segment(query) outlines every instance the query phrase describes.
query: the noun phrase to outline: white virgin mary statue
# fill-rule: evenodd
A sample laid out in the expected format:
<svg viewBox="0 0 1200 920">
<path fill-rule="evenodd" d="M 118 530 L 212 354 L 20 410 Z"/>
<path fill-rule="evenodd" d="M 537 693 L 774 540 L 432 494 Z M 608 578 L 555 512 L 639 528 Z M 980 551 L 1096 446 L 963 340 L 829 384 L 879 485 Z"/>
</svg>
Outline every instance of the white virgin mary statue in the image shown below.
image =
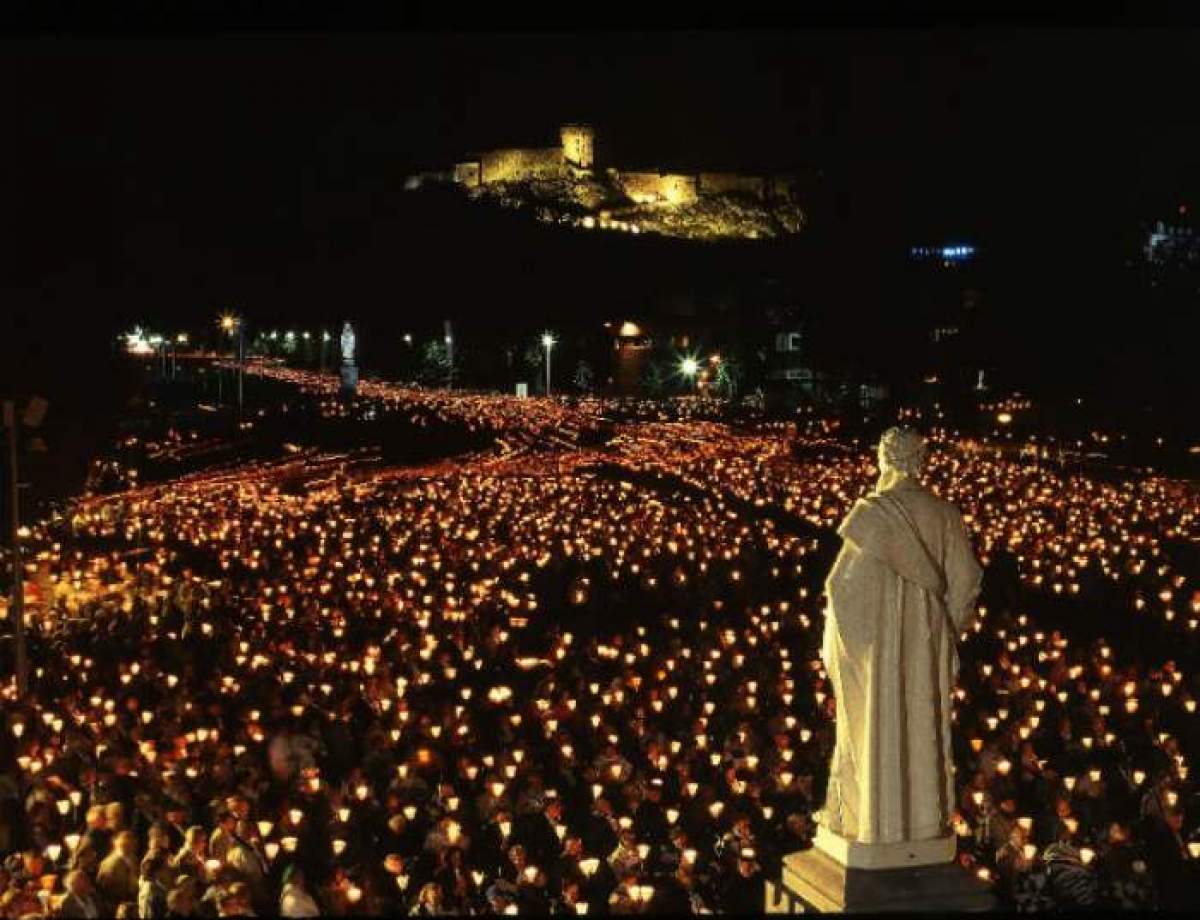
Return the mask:
<svg viewBox="0 0 1200 920">
<path fill-rule="evenodd" d="M 857 501 L 838 530 L 844 544 L 826 581 L 827 613 L 821 654 L 836 697 L 836 739 L 824 809 L 816 817 L 820 825 L 845 840 L 864 845 L 928 841 L 947 838 L 954 799 L 951 745 L 951 698 L 958 665 L 956 639 L 970 623 L 982 576 L 959 510 L 927 490 L 917 481 L 927 452 L 923 438 L 911 429 L 893 428 L 885 432 L 877 449 L 881 474 L 875 492 Z"/>
</svg>

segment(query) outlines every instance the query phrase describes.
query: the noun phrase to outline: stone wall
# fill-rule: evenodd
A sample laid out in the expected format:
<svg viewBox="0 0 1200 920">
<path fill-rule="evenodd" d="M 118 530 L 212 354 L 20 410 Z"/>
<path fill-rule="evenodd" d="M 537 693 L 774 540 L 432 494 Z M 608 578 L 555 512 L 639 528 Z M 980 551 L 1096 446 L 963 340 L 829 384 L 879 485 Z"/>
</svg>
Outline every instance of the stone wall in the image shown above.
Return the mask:
<svg viewBox="0 0 1200 920">
<path fill-rule="evenodd" d="M 766 187 L 766 182 L 763 177 L 723 172 L 701 172 L 698 178 L 698 188 L 701 195 L 738 193 L 752 196 L 760 200 L 765 197 Z"/>
<path fill-rule="evenodd" d="M 481 182 L 512 181 L 534 178 L 554 178 L 563 176 L 565 169 L 562 147 L 553 148 L 521 148 L 496 150 L 485 153 L 481 158 Z"/>
<path fill-rule="evenodd" d="M 567 163 L 584 170 L 589 170 L 593 167 L 594 155 L 594 130 L 588 125 L 563 125 L 560 129 L 560 136 L 563 154 Z"/>
<path fill-rule="evenodd" d="M 637 203 L 668 202 L 678 204 L 693 203 L 697 198 L 697 188 L 696 177 L 680 174 L 663 174 L 655 172 L 623 172 L 616 173 L 616 178 L 626 195 Z"/>
<path fill-rule="evenodd" d="M 456 163 L 454 167 L 453 178 L 454 182 L 460 184 L 470 187 L 477 187 L 481 182 L 481 162 L 477 161 L 467 161 Z"/>
<path fill-rule="evenodd" d="M 676 204 L 688 204 L 693 203 L 698 199 L 696 176 L 677 174 L 662 174 L 659 179 L 663 197 L 666 201 Z"/>
</svg>

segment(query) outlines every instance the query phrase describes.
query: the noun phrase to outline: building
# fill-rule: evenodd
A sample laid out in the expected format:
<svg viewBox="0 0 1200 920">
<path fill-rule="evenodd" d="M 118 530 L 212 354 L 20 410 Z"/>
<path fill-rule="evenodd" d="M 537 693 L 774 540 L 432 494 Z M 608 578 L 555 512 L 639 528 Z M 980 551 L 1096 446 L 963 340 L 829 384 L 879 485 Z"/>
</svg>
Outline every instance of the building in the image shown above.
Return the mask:
<svg viewBox="0 0 1200 920">
<path fill-rule="evenodd" d="M 977 389 L 981 380 L 990 377 L 993 370 L 988 361 L 983 326 L 986 298 L 984 294 L 986 263 L 976 245 L 961 243 L 910 247 L 901 294 L 905 309 L 916 320 L 914 327 L 920 340 L 908 343 L 923 359 L 910 388 L 933 401 L 946 401 L 956 394 L 961 395 Z"/>
<path fill-rule="evenodd" d="M 589 124 L 566 124 L 559 127 L 559 145 L 551 147 L 510 148 L 487 151 L 455 163 L 451 176 L 455 183 L 469 187 L 476 187 L 499 182 L 562 178 L 584 179 L 593 177 L 595 132 Z M 650 169 L 624 170 L 609 166 L 604 175 L 636 203 L 690 204 L 703 197 L 735 194 L 763 202 L 780 199 L 792 200 L 796 194 L 795 182 L 788 177 L 721 172 L 676 173 Z M 422 174 L 430 178 L 443 178 L 445 173 Z"/>
<path fill-rule="evenodd" d="M 1200 237 L 1192 226 L 1181 224 L 1169 225 L 1159 219 L 1146 235 L 1143 253 L 1146 261 L 1156 268 L 1167 269 L 1190 269 L 1200 266 Z"/>
<path fill-rule="evenodd" d="M 799 176 L 713 171 L 667 171 L 657 168 L 620 168 L 611 165 L 600 171 L 596 170 L 594 128 L 585 124 L 562 124 L 556 146 L 502 148 L 482 152 L 455 162 L 451 168 L 418 173 L 405 179 L 406 191 L 434 184 L 453 184 L 467 190 L 473 199 L 491 199 L 510 207 L 528 207 L 544 222 L 566 224 L 586 229 L 618 230 L 634 234 L 645 232 L 697 239 L 737 238 L 758 239 L 799 233 L 807 220 L 798 203 Z"/>
</svg>

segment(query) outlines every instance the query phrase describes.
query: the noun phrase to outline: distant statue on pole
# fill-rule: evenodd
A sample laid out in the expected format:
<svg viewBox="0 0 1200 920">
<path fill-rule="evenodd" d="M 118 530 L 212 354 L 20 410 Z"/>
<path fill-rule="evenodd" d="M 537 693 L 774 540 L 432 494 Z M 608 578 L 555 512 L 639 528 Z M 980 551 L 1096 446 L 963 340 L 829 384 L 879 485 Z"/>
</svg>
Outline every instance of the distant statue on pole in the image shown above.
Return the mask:
<svg viewBox="0 0 1200 920">
<path fill-rule="evenodd" d="M 836 700 L 836 736 L 825 803 L 816 817 L 818 828 L 813 848 L 784 857 L 783 898 L 791 897 L 816 910 L 979 909 L 989 905 L 990 894 L 955 863 L 956 843 L 951 821 L 954 804 L 951 734 L 952 692 L 958 666 L 957 639 L 971 621 L 982 575 L 959 510 L 926 489 L 918 480 L 927 453 L 924 439 L 911 429 L 890 428 L 878 444 L 880 475 L 875 491 L 858 501 L 837 530 L 844 543 L 825 583 L 828 605 L 821 654 Z"/>
<path fill-rule="evenodd" d="M 351 324 L 347 321 L 343 325 L 340 342 L 342 358 L 341 375 L 341 390 L 344 395 L 352 395 L 357 391 L 358 371 L 355 358 L 356 338 Z"/>
</svg>

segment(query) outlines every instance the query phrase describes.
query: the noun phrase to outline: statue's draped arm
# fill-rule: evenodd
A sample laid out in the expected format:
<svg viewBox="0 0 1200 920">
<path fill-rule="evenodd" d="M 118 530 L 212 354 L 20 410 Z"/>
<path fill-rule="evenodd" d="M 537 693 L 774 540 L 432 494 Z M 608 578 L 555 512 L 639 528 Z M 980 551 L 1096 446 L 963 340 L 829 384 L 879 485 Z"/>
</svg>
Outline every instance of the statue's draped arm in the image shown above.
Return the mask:
<svg viewBox="0 0 1200 920">
<path fill-rule="evenodd" d="M 975 602 L 980 592 L 983 572 L 977 561 L 961 514 L 956 511 L 946 533 L 945 566 L 947 581 L 947 606 L 956 630 L 960 632 L 968 626 L 972 618 Z"/>
</svg>

